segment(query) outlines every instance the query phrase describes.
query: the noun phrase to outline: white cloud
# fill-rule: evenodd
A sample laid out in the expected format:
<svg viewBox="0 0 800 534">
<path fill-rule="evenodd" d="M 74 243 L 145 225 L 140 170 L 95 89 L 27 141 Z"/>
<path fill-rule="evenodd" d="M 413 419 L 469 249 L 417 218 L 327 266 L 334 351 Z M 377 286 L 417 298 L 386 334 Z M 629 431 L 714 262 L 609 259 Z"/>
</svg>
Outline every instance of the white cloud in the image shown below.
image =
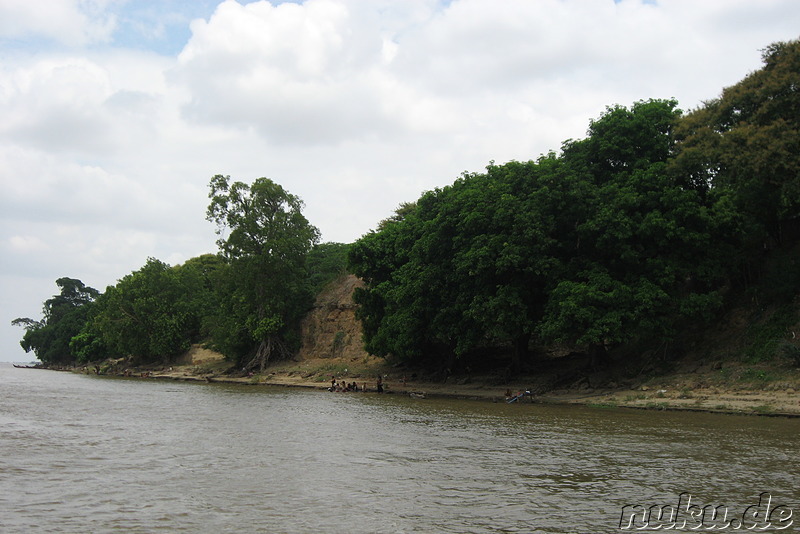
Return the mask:
<svg viewBox="0 0 800 534">
<path fill-rule="evenodd" d="M 184 108 L 185 115 L 194 122 L 255 129 L 273 143 L 312 144 L 364 137 L 390 123 L 381 101 L 385 96 L 381 89 L 387 86 L 377 68 L 384 62 L 384 43 L 379 34 L 371 28 L 355 27 L 349 9 L 343 4 L 329 0 L 311 0 L 303 5 L 287 3 L 274 7 L 264 1 L 243 6 L 231 1 L 221 4 L 209 22 L 197 21 L 193 22 L 193 37 L 181 54 L 172 78 L 191 90 L 191 100 Z"/>
<path fill-rule="evenodd" d="M 0 127 L 1 136 L 27 145 L 55 151 L 82 148 L 89 151 L 109 149 L 108 121 L 97 104 L 109 96 L 110 86 L 106 71 L 84 58 L 43 59 L 31 65 L 5 72 L 2 95 L 0 102 L 5 119 Z"/>
<path fill-rule="evenodd" d="M 42 240 L 35 236 L 23 235 L 13 235 L 8 240 L 11 250 L 15 252 L 27 253 L 33 251 L 40 251 L 47 250 L 47 246 Z"/>
<path fill-rule="evenodd" d="M 3 0 L 0 4 L 0 38 L 10 39 L 43 38 L 68 46 L 79 46 L 108 41 L 115 27 L 115 17 L 105 11 L 109 0 L 39 0 L 35 1 L 25 0 Z"/>
</svg>

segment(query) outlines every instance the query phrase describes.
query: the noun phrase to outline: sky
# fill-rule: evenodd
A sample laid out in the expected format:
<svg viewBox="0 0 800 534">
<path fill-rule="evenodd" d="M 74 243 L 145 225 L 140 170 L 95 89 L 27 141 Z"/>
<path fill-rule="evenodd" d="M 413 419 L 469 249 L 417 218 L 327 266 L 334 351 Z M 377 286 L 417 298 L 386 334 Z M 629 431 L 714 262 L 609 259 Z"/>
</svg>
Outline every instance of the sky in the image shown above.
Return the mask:
<svg viewBox="0 0 800 534">
<path fill-rule="evenodd" d="M 218 173 L 246 183 L 267 176 L 304 201 L 304 214 L 321 232 L 323 241 L 352 242 L 371 230 L 403 202 L 414 201 L 425 191 L 451 184 L 463 171 L 480 172 L 490 162 L 526 161 L 560 148 L 563 140 L 584 138 L 590 121 L 610 106 L 651 98 L 676 98 L 684 111 L 695 109 L 761 66 L 761 50 L 771 43 L 800 38 L 800 1 L 791 0 L 311 0 L 291 2 L 225 0 L 0 0 L 0 320 L 0 361 L 31 361 L 18 344 L 25 331 L 10 324 L 17 317 L 41 318 L 42 302 L 59 292 L 54 280 L 63 277 L 77 278 L 101 291 L 154 257 L 173 265 L 217 249 L 214 225 L 205 219 L 210 178 Z"/>
</svg>

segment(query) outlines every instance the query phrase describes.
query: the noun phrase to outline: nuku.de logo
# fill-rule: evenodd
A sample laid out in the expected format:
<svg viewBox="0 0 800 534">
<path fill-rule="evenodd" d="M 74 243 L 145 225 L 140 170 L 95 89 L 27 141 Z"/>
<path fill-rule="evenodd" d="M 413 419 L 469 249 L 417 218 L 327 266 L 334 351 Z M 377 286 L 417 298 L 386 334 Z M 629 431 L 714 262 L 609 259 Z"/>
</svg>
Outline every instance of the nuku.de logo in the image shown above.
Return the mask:
<svg viewBox="0 0 800 534">
<path fill-rule="evenodd" d="M 759 493 L 758 503 L 749 506 L 740 514 L 730 511 L 727 505 L 709 505 L 702 506 L 692 503 L 692 497 L 687 491 L 679 494 L 677 504 L 655 504 L 648 506 L 633 504 L 623 506 L 619 524 L 619 529 L 644 532 L 662 530 L 702 530 L 707 531 L 720 530 L 740 530 L 763 531 L 767 529 L 784 530 L 793 525 L 793 511 L 789 506 L 782 504 L 773 504 L 772 495 L 768 492 Z"/>
</svg>

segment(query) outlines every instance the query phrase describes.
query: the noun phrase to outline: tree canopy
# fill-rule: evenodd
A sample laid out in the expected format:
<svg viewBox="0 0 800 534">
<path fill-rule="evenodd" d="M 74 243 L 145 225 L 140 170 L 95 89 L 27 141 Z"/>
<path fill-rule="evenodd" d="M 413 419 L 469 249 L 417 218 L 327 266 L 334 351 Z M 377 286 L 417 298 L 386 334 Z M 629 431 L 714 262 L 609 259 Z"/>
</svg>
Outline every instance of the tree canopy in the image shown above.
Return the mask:
<svg viewBox="0 0 800 534">
<path fill-rule="evenodd" d="M 12 324 L 24 327 L 26 331 L 20 343 L 26 352 L 32 351 L 41 362 L 48 364 L 66 364 L 74 359 L 69 346 L 71 339 L 81 331 L 86 321 L 89 308 L 99 294 L 97 290 L 87 286 L 78 279 L 63 277 L 56 280 L 56 284 L 60 289 L 60 293 L 45 301 L 43 308 L 43 319 L 38 321 L 28 318 L 18 318 L 12 321 Z"/>
<path fill-rule="evenodd" d="M 696 110 L 684 116 L 674 100 L 644 100 L 627 107 L 614 104 L 589 125 L 586 139 L 565 141 L 560 154 L 551 153 L 534 161 L 489 165 L 484 173 L 463 174 L 453 185 L 428 192 L 355 243 L 350 252 L 351 267 L 368 285 L 357 294 L 367 349 L 379 355 L 451 365 L 453 359 L 486 346 L 510 350 L 515 367 L 537 343 L 565 343 L 602 356 L 606 349 L 642 337 L 656 344 L 671 340 L 688 322 L 711 317 L 747 260 L 762 257 L 770 242 L 791 247 L 800 237 L 800 112 L 800 42 L 771 44 L 763 53 L 764 67 Z"/>
<path fill-rule="evenodd" d="M 107 346 L 116 354 L 129 355 L 142 362 L 167 362 L 188 349 L 191 343 L 196 340 L 200 321 L 200 312 L 191 297 L 197 288 L 197 281 L 188 270 L 178 270 L 154 258 L 150 258 L 142 268 L 124 277 L 114 286 L 109 286 L 97 302 L 98 310 L 93 321 L 95 330 L 101 334 Z"/>
<path fill-rule="evenodd" d="M 560 150 L 529 161 L 491 162 L 482 172 L 464 173 L 449 185 L 425 192 L 414 202 L 406 202 L 353 244 L 319 243 L 319 231 L 302 215 L 303 201 L 270 179 L 259 178 L 248 184 L 218 174 L 210 179 L 207 220 L 216 224 L 219 253 L 203 255 L 173 267 L 153 258 L 101 294 L 74 278 L 58 278 L 60 293 L 44 302 L 43 319 L 18 318 L 12 322 L 26 329 L 20 345 L 46 363 L 88 362 L 111 356 L 130 356 L 139 361 L 168 361 L 196 342 L 205 341 L 244 368 L 263 368 L 270 360 L 291 354 L 298 345 L 298 324 L 322 286 L 348 269 L 366 282 L 355 294 L 366 349 L 374 355 L 449 369 L 461 362 L 502 355 L 516 371 L 536 359 L 545 347 L 557 344 L 602 358 L 608 350 L 641 340 L 652 345 L 666 345 L 688 326 L 710 319 L 739 285 L 768 288 L 757 296 L 789 301 L 800 291 L 800 262 L 796 261 L 800 226 L 800 41 L 770 44 L 763 52 L 764 66 L 696 109 L 684 114 L 674 99 L 653 99 L 609 107 L 589 124 L 585 139 L 564 141 Z"/>
<path fill-rule="evenodd" d="M 250 186 L 242 182 L 231 182 L 229 177 L 218 175 L 211 178 L 207 219 L 217 224 L 218 244 L 229 265 L 221 284 L 224 288 L 221 299 L 222 313 L 213 339 L 221 350 L 246 368 L 257 366 L 262 370 L 273 355 L 287 356 L 298 342 L 297 329 L 300 318 L 309 308 L 313 298 L 305 269 L 306 256 L 319 240 L 319 232 L 302 214 L 302 201 L 271 180 L 259 177 Z"/>
</svg>

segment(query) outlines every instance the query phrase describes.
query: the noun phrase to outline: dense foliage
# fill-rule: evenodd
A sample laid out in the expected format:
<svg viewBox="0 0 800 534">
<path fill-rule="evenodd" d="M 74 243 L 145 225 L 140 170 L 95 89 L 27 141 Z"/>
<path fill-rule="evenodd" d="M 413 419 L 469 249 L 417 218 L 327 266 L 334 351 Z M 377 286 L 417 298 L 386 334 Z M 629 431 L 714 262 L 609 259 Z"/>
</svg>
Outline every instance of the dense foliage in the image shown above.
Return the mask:
<svg viewBox="0 0 800 534">
<path fill-rule="evenodd" d="M 426 193 L 351 246 L 349 257 L 353 271 L 368 283 L 356 296 L 368 351 L 383 356 L 452 368 L 456 358 L 506 350 L 518 369 L 530 351 L 545 343 L 559 342 L 602 359 L 608 349 L 640 338 L 655 346 L 668 342 L 687 324 L 709 318 L 719 308 L 730 285 L 752 271 L 747 264 L 763 259 L 764 250 L 779 244 L 785 249 L 797 243 L 800 200 L 800 140 L 799 133 L 800 43 L 773 44 L 764 53 L 765 66 L 696 111 L 683 115 L 672 100 L 646 100 L 629 107 L 613 106 L 590 125 L 586 139 L 565 142 L 559 154 L 551 153 L 534 161 L 489 165 L 484 173 L 465 174 L 452 185 Z M 794 275 L 782 278 L 784 292 L 794 295 L 800 286 L 797 265 L 790 264 Z"/>
<path fill-rule="evenodd" d="M 98 301 L 92 324 L 93 331 L 101 336 L 105 344 L 112 353 L 133 356 L 135 360 L 144 362 L 161 361 L 166 362 L 187 350 L 192 342 L 198 338 L 202 309 L 195 300 L 201 293 L 201 282 L 197 272 L 189 267 L 175 269 L 156 259 L 150 258 L 142 268 L 122 278 L 116 286 L 108 287 Z"/>
<path fill-rule="evenodd" d="M 48 365 L 95 361 L 109 357 L 128 357 L 140 363 L 167 362 L 199 341 L 222 351 L 239 368 L 263 367 L 272 359 L 290 354 L 298 347 L 298 322 L 311 305 L 314 294 L 348 269 L 366 282 L 355 295 L 367 350 L 372 354 L 449 369 L 457 364 L 500 355 L 517 370 L 533 359 L 541 348 L 555 344 L 591 355 L 600 364 L 610 349 L 631 345 L 665 346 L 681 332 L 714 316 L 738 288 L 755 301 L 790 302 L 800 288 L 800 120 L 800 41 L 773 44 L 763 51 L 764 66 L 696 110 L 683 114 L 674 100 L 644 100 L 627 107 L 615 104 L 590 123 L 585 140 L 566 140 L 559 150 L 530 161 L 488 165 L 484 172 L 465 173 L 450 185 L 427 192 L 414 202 L 404 204 L 354 244 L 318 243 L 320 233 L 302 216 L 302 201 L 266 177 L 247 184 L 219 175 L 211 178 L 207 219 L 217 225 L 220 254 L 207 254 L 173 267 L 154 258 L 101 293 L 70 277 L 56 280 L 62 292 L 44 303 L 43 320 L 15 319 L 26 331 L 20 344 Z"/>
<path fill-rule="evenodd" d="M 310 285 L 314 294 L 318 293 L 329 283 L 340 276 L 348 272 L 347 261 L 347 257 L 350 245 L 341 243 L 331 242 L 317 244 L 311 249 L 306 259 L 306 262 Z"/>
<path fill-rule="evenodd" d="M 60 293 L 45 301 L 43 308 L 43 319 L 39 321 L 28 318 L 17 318 L 11 323 L 24 327 L 26 331 L 20 343 L 26 352 L 33 351 L 37 358 L 45 364 L 68 364 L 72 359 L 70 352 L 70 341 L 81 332 L 87 319 L 90 306 L 100 293 L 95 289 L 84 285 L 80 280 L 63 277 L 56 280 L 56 284 L 61 289 Z"/>
<path fill-rule="evenodd" d="M 230 183 L 229 177 L 218 175 L 211 179 L 207 219 L 218 224 L 218 235 L 228 234 L 217 242 L 229 264 L 222 283 L 225 290 L 221 292 L 222 316 L 214 336 L 217 347 L 246 368 L 258 365 L 262 370 L 273 354 L 288 356 L 297 346 L 299 321 L 314 300 L 305 267 L 306 256 L 319 239 L 319 231 L 301 214 L 302 202 L 273 181 L 261 177 L 250 185 L 239 182 Z M 254 341 L 256 345 L 255 352 L 249 347 Z"/>
<path fill-rule="evenodd" d="M 265 365 L 270 355 L 264 348 L 274 349 L 274 356 L 297 346 L 297 322 L 309 307 L 313 291 L 341 274 L 346 265 L 347 245 L 335 243 L 316 244 L 318 233 L 300 213 L 301 201 L 273 182 L 262 178 L 250 186 L 216 175 L 212 180 L 208 218 L 218 223 L 221 232 L 229 232 L 228 239 L 220 239 L 221 254 L 205 254 L 174 267 L 150 257 L 142 268 L 124 277 L 101 293 L 74 279 L 64 278 L 57 280 L 62 293 L 45 302 L 43 320 L 19 318 L 12 322 L 26 329 L 21 345 L 26 351 L 33 351 L 43 363 L 51 365 L 94 362 L 111 357 L 127 357 L 132 364 L 167 363 L 187 350 L 192 343 L 204 342 L 220 350 L 239 366 Z"/>
</svg>

